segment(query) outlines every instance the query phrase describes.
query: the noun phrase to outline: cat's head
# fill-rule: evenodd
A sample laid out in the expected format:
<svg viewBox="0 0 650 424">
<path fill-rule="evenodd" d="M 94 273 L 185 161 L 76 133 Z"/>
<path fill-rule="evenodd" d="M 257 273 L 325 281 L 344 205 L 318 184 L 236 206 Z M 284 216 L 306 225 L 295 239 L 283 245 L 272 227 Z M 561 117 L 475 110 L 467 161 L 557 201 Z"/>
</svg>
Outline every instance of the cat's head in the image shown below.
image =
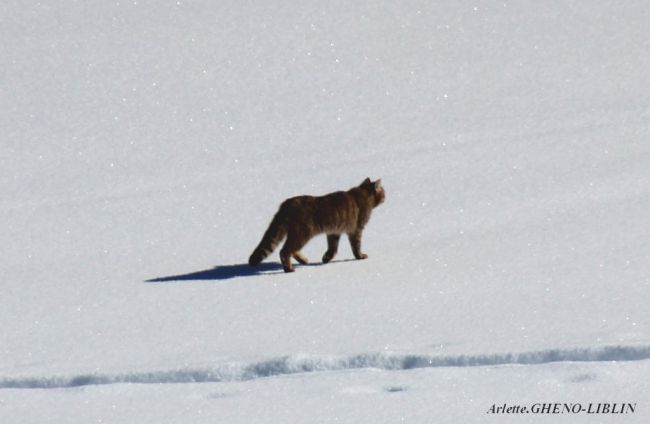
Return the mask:
<svg viewBox="0 0 650 424">
<path fill-rule="evenodd" d="M 385 194 L 384 189 L 381 183 L 381 178 L 375 181 L 371 181 L 370 178 L 366 178 L 361 184 L 360 187 L 365 190 L 366 190 L 372 194 L 374 201 L 374 208 L 384 202 L 385 198 Z"/>
</svg>

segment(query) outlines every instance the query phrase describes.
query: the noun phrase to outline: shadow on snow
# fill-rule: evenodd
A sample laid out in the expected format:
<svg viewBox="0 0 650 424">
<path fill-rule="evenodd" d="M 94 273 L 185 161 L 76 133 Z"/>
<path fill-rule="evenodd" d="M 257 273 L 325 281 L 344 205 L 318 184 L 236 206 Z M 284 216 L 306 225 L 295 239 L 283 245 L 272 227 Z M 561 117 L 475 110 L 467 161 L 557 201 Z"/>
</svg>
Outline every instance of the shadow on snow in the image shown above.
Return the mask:
<svg viewBox="0 0 650 424">
<path fill-rule="evenodd" d="M 278 262 L 266 262 L 255 266 L 251 266 L 247 263 L 228 265 L 221 265 L 210 269 L 183 274 L 153 278 L 145 281 L 148 283 L 157 283 L 179 281 L 221 280 L 231 279 L 237 277 L 243 277 L 284 273 L 282 265 Z M 320 266 L 324 263 L 310 263 L 308 264 L 300 264 L 294 265 L 297 269 L 308 266 Z M 352 261 L 350 259 L 332 261 L 331 263 Z"/>
<path fill-rule="evenodd" d="M 223 280 L 238 277 L 252 276 L 265 274 L 282 273 L 283 269 L 281 264 L 277 262 L 270 262 L 268 263 L 262 263 L 253 267 L 246 263 L 242 264 L 222 265 L 209 269 L 190 273 L 162 277 L 146 280 L 146 282 L 152 283 L 161 282 L 184 281 L 211 280 Z"/>
</svg>

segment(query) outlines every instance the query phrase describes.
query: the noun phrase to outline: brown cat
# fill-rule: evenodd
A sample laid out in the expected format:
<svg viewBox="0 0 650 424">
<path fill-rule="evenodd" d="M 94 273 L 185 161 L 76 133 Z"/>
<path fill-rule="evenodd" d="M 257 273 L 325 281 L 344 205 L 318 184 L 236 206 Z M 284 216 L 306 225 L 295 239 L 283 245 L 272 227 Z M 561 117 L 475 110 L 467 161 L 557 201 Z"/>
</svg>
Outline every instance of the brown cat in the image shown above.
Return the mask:
<svg viewBox="0 0 650 424">
<path fill-rule="evenodd" d="M 308 259 L 299 250 L 313 237 L 323 233 L 327 234 L 328 248 L 322 259 L 327 264 L 336 255 L 341 234 L 347 233 L 355 259 L 364 259 L 368 256 L 361 252 L 361 240 L 362 232 L 370 217 L 372 209 L 384 201 L 385 193 L 380 180 L 373 182 L 367 177 L 360 185 L 347 191 L 340 191 L 321 196 L 299 196 L 290 198 L 284 201 L 275 215 L 261 241 L 249 258 L 249 264 L 253 267 L 269 256 L 286 235 L 286 240 L 280 252 L 280 258 L 285 272 L 293 272 L 292 257 L 302 264 L 308 263 Z"/>
</svg>

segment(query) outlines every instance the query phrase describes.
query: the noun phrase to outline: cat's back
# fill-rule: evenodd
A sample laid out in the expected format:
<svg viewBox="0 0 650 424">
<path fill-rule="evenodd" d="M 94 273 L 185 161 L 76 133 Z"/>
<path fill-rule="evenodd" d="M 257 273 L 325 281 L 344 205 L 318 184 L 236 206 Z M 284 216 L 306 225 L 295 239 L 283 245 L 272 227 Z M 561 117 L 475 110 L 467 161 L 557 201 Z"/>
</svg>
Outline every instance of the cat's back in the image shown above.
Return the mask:
<svg viewBox="0 0 650 424">
<path fill-rule="evenodd" d="M 323 211 L 340 208 L 345 208 L 353 206 L 354 200 L 350 193 L 345 191 L 337 191 L 322 196 L 302 195 L 289 198 L 284 201 L 281 206 L 282 209 L 291 210 L 323 210 Z"/>
<path fill-rule="evenodd" d="M 355 200 L 348 191 L 339 191 L 315 198 L 316 205 L 315 212 L 315 220 L 321 232 L 330 232 L 335 233 L 348 231 L 356 225 L 358 214 L 358 209 Z"/>
<path fill-rule="evenodd" d="M 355 201 L 348 191 L 338 191 L 320 196 L 302 195 L 289 198 L 283 202 L 280 209 L 289 222 L 309 224 L 318 232 L 341 231 L 353 227 L 358 215 Z"/>
</svg>

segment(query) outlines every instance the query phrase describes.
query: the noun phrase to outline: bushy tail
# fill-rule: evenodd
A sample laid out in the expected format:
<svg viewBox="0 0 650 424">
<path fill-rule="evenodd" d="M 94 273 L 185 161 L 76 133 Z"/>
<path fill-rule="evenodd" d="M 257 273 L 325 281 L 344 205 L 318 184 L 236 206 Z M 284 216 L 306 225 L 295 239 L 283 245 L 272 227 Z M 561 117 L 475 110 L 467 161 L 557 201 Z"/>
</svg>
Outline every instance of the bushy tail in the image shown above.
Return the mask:
<svg viewBox="0 0 650 424">
<path fill-rule="evenodd" d="M 280 210 L 274 217 L 259 244 L 249 258 L 249 265 L 253 266 L 262 262 L 266 257 L 272 253 L 285 236 L 287 232 L 287 226 Z"/>
</svg>

